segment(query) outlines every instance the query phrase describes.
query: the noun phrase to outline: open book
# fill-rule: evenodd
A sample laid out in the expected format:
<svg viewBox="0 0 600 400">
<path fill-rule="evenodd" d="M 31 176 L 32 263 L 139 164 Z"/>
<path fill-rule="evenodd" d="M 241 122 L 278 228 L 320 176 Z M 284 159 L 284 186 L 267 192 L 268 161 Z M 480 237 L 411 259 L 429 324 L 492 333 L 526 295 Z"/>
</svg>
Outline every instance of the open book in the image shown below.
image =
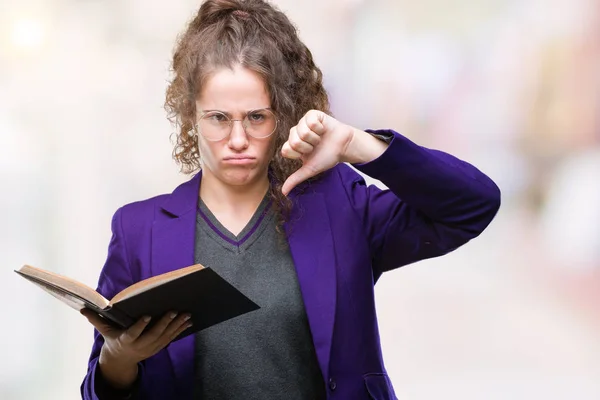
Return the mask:
<svg viewBox="0 0 600 400">
<path fill-rule="evenodd" d="M 166 312 L 172 311 L 191 314 L 192 326 L 180 334 L 175 340 L 216 324 L 260 308 L 259 307 L 210 268 L 198 264 L 142 280 L 126 288 L 109 300 L 88 286 L 70 278 L 34 267 L 25 265 L 15 272 L 38 286 L 73 308 L 79 310 L 85 307 L 93 310 L 106 319 L 111 321 L 118 327 L 127 328 L 143 316 L 150 315 L 152 319 L 147 329 L 160 319 Z"/>
</svg>

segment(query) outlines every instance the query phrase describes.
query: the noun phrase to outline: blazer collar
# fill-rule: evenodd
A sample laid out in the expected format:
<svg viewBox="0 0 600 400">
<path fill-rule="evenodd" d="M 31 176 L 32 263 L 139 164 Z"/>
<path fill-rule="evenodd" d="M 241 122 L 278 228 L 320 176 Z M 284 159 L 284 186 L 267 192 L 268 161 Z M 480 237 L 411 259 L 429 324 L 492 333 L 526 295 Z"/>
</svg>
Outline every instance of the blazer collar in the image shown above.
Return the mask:
<svg viewBox="0 0 600 400">
<path fill-rule="evenodd" d="M 188 181 L 181 184 L 169 195 L 161 205 L 162 209 L 176 217 L 178 217 L 190 211 L 195 210 L 197 206 L 202 172 L 200 171 Z"/>
</svg>

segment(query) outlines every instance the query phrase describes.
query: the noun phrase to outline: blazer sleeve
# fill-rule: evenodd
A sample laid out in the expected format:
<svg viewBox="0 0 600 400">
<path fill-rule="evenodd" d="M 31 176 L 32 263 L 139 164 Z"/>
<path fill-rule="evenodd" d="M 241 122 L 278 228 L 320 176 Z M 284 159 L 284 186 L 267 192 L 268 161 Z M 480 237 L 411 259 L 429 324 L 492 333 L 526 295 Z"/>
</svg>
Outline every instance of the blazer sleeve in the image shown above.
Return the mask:
<svg viewBox="0 0 600 400">
<path fill-rule="evenodd" d="M 114 213 L 111 226 L 112 235 L 109 245 L 107 259 L 100 275 L 97 291 L 109 300 L 122 290 L 134 283 L 129 266 L 126 246 L 122 226 L 122 207 Z M 138 377 L 131 390 L 125 391 L 115 389 L 109 386 L 103 378 L 98 365 L 98 358 L 104 342 L 102 335 L 94 328 L 94 341 L 89 361 L 87 373 L 80 387 L 82 399 L 87 400 L 110 400 L 133 399 L 137 398 L 138 390 L 144 377 L 144 362 L 138 364 Z"/>
<path fill-rule="evenodd" d="M 380 157 L 368 163 L 352 165 L 357 169 L 367 175 L 382 182 L 389 189 L 383 190 L 374 185 L 366 186 L 364 179 L 349 168 L 339 169 L 350 203 L 362 221 L 369 243 L 375 280 L 386 271 L 421 260 L 439 256 L 450 252 L 478 236 L 491 222 L 499 209 L 501 200 L 500 190 L 492 180 L 473 166 L 446 153 L 421 147 L 395 131 L 389 130 L 368 130 L 369 133 L 386 136 L 390 139 L 388 147 Z"/>
</svg>

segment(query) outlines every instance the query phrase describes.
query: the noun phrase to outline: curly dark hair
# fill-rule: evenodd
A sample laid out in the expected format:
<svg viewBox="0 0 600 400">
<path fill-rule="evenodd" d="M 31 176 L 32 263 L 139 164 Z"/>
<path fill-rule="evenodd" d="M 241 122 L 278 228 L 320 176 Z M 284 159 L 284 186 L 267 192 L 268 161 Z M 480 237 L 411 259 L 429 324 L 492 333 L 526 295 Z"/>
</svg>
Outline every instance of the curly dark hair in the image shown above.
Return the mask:
<svg viewBox="0 0 600 400">
<path fill-rule="evenodd" d="M 173 157 L 181 167 L 182 172 L 190 174 L 201 169 L 196 136 L 187 133 L 194 128 L 196 113 L 196 100 L 206 79 L 218 69 L 240 65 L 258 74 L 264 81 L 270 95 L 271 107 L 277 114 L 279 121 L 275 139 L 274 151 L 269 166 L 271 181 L 270 193 L 275 207 L 279 212 L 278 232 L 288 217 L 292 206 L 291 201 L 281 193 L 281 188 L 286 179 L 301 166 L 300 161 L 283 158 L 280 151 L 283 144 L 287 141 L 290 129 L 295 126 L 305 113 L 312 109 L 320 110 L 331 115 L 328 96 L 322 82 L 322 72 L 315 64 L 310 51 L 298 36 L 296 28 L 284 13 L 266 1 L 260 0 L 207 0 L 202 3 L 198 12 L 178 39 L 172 61 L 172 78 L 167 89 L 165 105 L 169 119 L 176 127 Z"/>
</svg>

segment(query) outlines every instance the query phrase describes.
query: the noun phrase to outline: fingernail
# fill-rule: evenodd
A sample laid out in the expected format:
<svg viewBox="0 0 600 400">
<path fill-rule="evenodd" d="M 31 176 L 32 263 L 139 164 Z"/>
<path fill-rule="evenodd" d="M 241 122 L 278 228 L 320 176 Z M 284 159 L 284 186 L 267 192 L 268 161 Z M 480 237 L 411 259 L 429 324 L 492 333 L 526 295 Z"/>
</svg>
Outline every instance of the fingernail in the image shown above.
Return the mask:
<svg viewBox="0 0 600 400">
<path fill-rule="evenodd" d="M 187 324 L 187 328 L 185 329 L 192 327 L 193 326 L 193 322 L 192 324 L 191 322 Z"/>
<path fill-rule="evenodd" d="M 149 322 L 151 318 L 150 316 L 144 316 L 143 318 L 144 322 Z"/>
<path fill-rule="evenodd" d="M 192 316 L 188 314 L 188 316 L 187 314 L 184 318 L 184 321 L 186 321 L 190 319 L 191 317 Z"/>
<path fill-rule="evenodd" d="M 177 313 L 175 312 L 171 312 L 170 314 L 170 318 L 173 319 L 177 316 Z"/>
</svg>

